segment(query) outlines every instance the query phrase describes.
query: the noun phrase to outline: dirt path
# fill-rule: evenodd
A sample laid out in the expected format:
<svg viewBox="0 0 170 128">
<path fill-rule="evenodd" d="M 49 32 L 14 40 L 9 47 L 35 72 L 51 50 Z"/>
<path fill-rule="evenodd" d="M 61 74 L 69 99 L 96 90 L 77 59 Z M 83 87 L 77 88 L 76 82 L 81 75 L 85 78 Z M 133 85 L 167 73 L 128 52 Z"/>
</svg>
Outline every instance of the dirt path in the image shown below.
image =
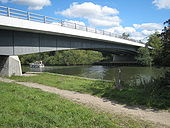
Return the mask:
<svg viewBox="0 0 170 128">
<path fill-rule="evenodd" d="M 123 105 L 117 104 L 110 101 L 104 100 L 104 99 L 89 95 L 90 94 L 82 94 L 77 92 L 64 90 L 59 89 L 52 87 L 47 86 L 35 83 L 25 82 L 16 82 L 16 81 L 3 78 L 0 78 L 0 81 L 7 82 L 14 82 L 21 85 L 28 86 L 26 87 L 38 88 L 44 91 L 52 93 L 58 94 L 63 97 L 74 101 L 78 103 L 84 104 L 88 106 L 102 110 L 106 112 L 113 113 L 121 114 L 138 118 L 146 121 L 150 121 L 157 124 L 161 124 L 166 125 L 170 127 L 170 112 L 164 111 L 157 111 L 146 109 L 148 110 L 141 109 L 136 107 L 130 107 Z"/>
</svg>

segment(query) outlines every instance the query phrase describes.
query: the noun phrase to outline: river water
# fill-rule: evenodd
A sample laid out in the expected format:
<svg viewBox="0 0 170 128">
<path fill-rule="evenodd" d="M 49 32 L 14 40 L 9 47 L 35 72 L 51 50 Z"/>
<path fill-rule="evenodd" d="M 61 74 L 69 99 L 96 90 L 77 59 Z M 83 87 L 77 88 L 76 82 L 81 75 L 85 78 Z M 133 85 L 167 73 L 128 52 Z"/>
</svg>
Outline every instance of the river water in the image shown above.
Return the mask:
<svg viewBox="0 0 170 128">
<path fill-rule="evenodd" d="M 160 67 L 162 68 L 150 67 L 141 67 L 123 66 L 119 67 L 111 66 L 99 66 L 90 65 L 86 66 L 46 66 L 43 68 L 29 68 L 29 66 L 22 66 L 24 72 L 30 71 L 31 72 L 44 72 L 57 73 L 61 74 L 78 76 L 90 78 L 100 79 L 107 80 L 112 80 L 116 79 L 119 73 L 120 73 L 121 80 L 125 81 L 126 82 L 128 81 L 141 79 L 148 80 L 152 78 L 150 77 L 157 78 L 163 76 L 166 71 L 170 70 L 170 68 L 166 68 Z M 120 70 L 121 72 L 119 72 Z"/>
</svg>

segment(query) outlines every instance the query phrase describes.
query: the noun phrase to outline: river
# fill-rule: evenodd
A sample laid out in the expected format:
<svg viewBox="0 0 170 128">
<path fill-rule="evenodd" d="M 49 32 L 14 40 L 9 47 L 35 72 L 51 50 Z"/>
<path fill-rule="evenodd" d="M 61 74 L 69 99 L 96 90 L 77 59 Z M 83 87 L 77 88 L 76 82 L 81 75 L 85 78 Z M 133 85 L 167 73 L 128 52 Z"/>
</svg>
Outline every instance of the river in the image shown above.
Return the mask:
<svg viewBox="0 0 170 128">
<path fill-rule="evenodd" d="M 23 71 L 26 72 L 30 71 L 31 72 L 44 72 L 57 73 L 61 74 L 78 76 L 90 78 L 108 80 L 113 80 L 117 78 L 118 74 L 118 72 L 119 68 L 121 72 L 120 71 L 121 80 L 126 82 L 129 81 L 140 80 L 138 79 L 150 80 L 151 77 L 156 78 L 161 77 L 166 71 L 170 70 L 170 68 L 166 68 L 160 67 L 162 68 L 150 67 L 141 67 L 123 66 L 118 67 L 114 66 L 99 66 L 90 65 L 86 66 L 46 66 L 43 68 L 29 68 L 29 66 L 22 66 Z"/>
</svg>

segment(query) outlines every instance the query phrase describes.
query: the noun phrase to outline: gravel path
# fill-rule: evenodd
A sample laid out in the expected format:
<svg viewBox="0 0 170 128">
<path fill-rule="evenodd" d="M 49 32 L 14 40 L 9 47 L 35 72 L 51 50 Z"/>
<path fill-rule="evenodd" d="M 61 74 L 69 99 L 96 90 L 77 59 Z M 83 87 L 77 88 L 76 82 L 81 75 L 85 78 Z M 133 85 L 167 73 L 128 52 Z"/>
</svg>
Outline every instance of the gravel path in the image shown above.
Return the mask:
<svg viewBox="0 0 170 128">
<path fill-rule="evenodd" d="M 170 113 L 166 111 L 156 111 L 149 109 L 143 109 L 122 105 L 100 98 L 87 94 L 82 94 L 77 92 L 64 90 L 59 89 L 52 87 L 47 86 L 35 83 L 25 82 L 18 82 L 4 78 L 0 78 L 0 81 L 7 82 L 14 82 L 21 85 L 28 86 L 26 87 L 38 88 L 44 91 L 52 93 L 58 94 L 63 97 L 69 99 L 78 103 L 84 104 L 87 106 L 93 107 L 93 108 L 105 111 L 105 112 L 114 113 L 130 116 L 147 121 L 150 121 L 157 124 L 167 125 L 167 127 L 170 127 Z"/>
</svg>

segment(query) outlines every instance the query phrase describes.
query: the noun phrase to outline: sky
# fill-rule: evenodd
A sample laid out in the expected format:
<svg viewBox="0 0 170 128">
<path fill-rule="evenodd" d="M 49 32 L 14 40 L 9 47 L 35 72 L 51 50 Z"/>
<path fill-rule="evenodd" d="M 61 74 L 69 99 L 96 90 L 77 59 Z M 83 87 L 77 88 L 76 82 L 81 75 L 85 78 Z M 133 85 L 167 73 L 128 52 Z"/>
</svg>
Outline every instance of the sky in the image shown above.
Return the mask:
<svg viewBox="0 0 170 128">
<path fill-rule="evenodd" d="M 113 0 L 88 0 L 90 1 L 82 0 L 77 1 L 73 0 L 0 0 L 0 5 L 36 13 L 65 20 L 83 25 L 85 25 L 96 28 L 101 29 L 120 35 L 123 33 L 128 33 L 131 38 L 138 40 L 146 41 L 148 36 L 153 33 L 157 31 L 157 32 L 161 32 L 163 28 L 163 24 L 166 20 L 170 19 L 170 0 Z"/>
</svg>

